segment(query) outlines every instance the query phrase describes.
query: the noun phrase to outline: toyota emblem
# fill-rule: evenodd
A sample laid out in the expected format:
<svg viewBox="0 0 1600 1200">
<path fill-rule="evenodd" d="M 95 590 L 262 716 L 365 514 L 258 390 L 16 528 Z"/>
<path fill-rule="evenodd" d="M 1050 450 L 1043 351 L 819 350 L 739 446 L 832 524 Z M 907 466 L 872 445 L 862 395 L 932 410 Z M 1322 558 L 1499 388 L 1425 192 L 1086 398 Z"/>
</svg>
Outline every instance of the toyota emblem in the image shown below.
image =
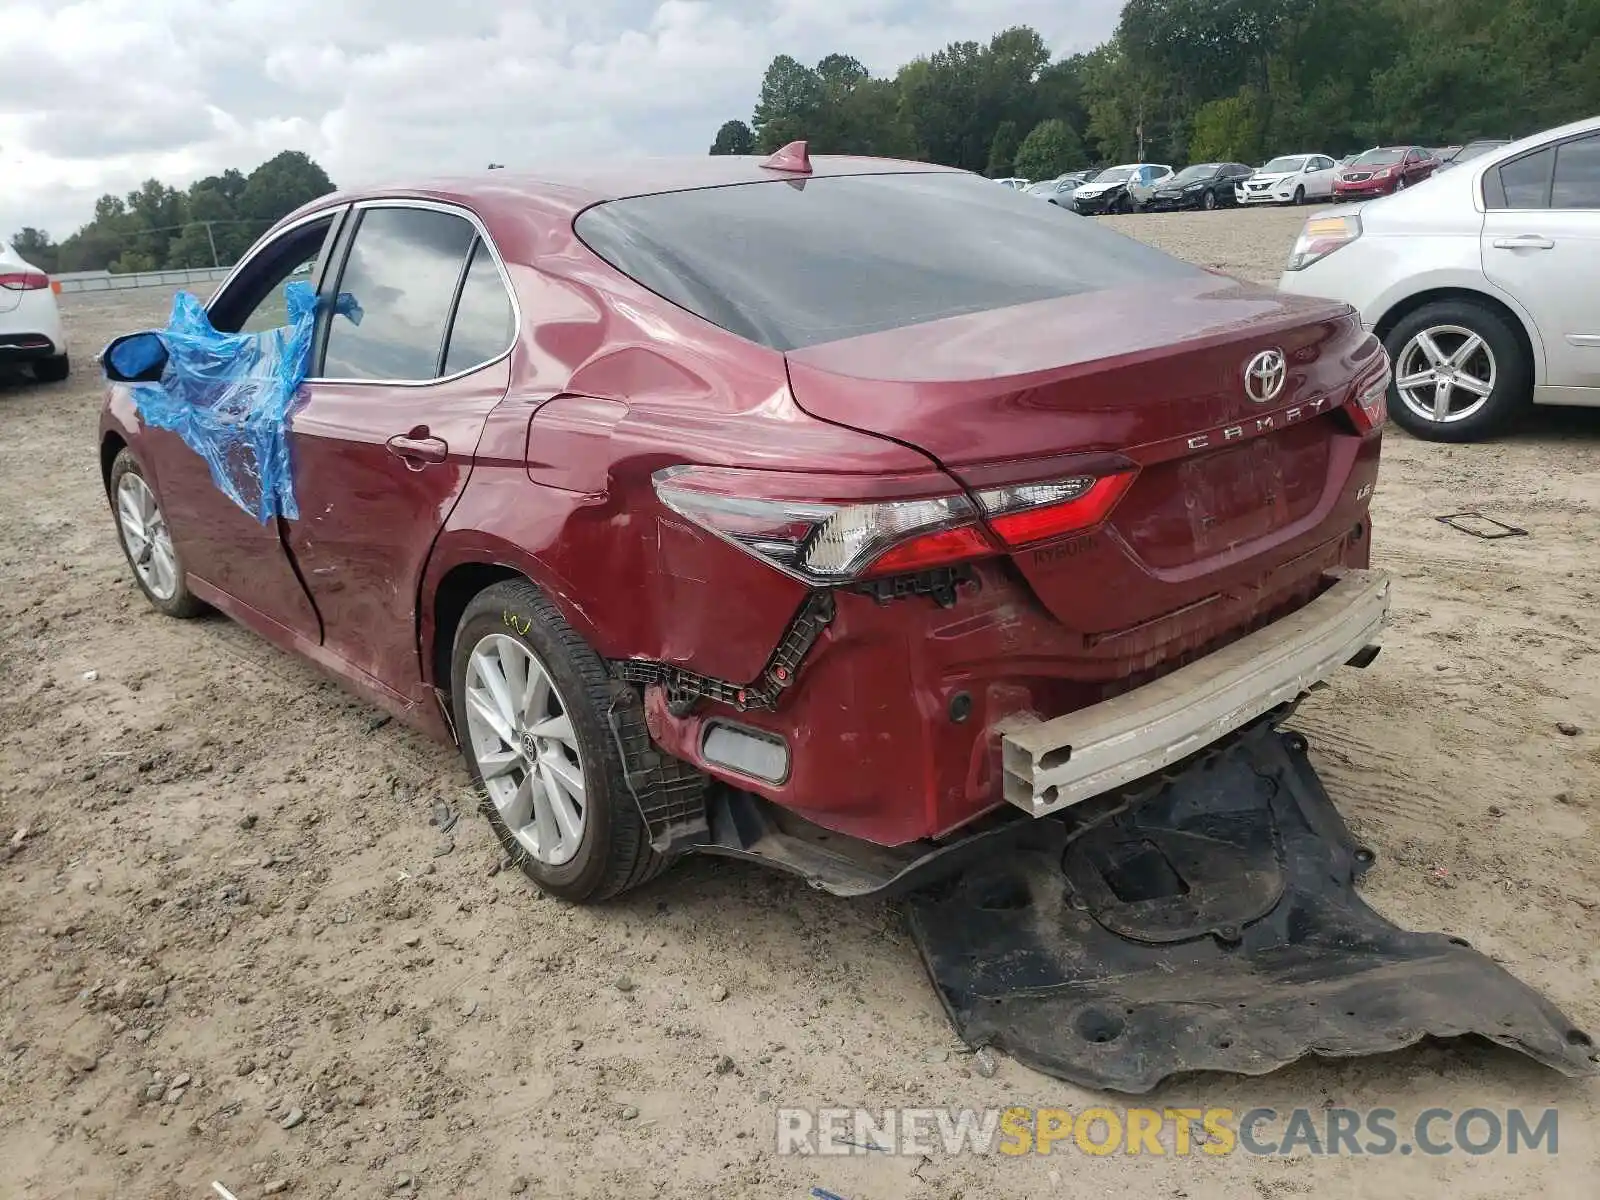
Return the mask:
<svg viewBox="0 0 1600 1200">
<path fill-rule="evenodd" d="M 1257 354 L 1248 362 L 1244 372 L 1244 386 L 1248 398 L 1258 404 L 1268 403 L 1276 399 L 1283 389 L 1286 379 L 1286 360 L 1281 350 L 1271 349 Z"/>
</svg>

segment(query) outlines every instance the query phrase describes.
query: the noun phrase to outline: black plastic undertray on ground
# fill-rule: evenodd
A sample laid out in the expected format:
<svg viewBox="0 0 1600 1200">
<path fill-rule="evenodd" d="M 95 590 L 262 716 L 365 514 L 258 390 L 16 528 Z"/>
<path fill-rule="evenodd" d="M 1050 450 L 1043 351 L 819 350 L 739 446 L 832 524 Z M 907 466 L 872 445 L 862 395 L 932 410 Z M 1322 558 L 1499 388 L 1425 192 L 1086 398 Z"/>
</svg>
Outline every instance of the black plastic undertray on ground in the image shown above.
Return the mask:
<svg viewBox="0 0 1600 1200">
<path fill-rule="evenodd" d="M 995 1045 L 1031 1067 L 1082 1085 L 1130 1093 L 1144 1093 L 1174 1074 L 1202 1069 L 1260 1075 L 1308 1054 L 1337 1057 L 1386 1052 L 1429 1037 L 1483 1036 L 1574 1077 L 1597 1072 L 1594 1043 L 1553 1005 L 1458 937 L 1402 931 L 1375 913 L 1355 893 L 1355 883 L 1374 858 L 1345 827 L 1305 755 L 1305 739 L 1265 723 L 1137 797 L 1084 833 L 1065 820 L 1040 820 L 1027 841 L 907 900 L 911 928 L 942 1001 L 968 1045 Z"/>
</svg>

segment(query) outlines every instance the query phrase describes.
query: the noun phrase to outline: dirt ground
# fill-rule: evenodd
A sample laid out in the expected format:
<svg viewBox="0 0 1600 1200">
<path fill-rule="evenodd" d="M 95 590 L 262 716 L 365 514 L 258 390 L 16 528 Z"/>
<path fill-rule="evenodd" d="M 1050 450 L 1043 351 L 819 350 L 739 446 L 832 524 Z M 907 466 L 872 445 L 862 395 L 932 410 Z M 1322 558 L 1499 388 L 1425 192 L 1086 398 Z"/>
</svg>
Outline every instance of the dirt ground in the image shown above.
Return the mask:
<svg viewBox="0 0 1600 1200">
<path fill-rule="evenodd" d="M 717 860 L 691 861 L 617 903 L 583 910 L 540 897 L 519 873 L 503 871 L 487 823 L 466 811 L 449 835 L 429 824 L 436 801 L 464 808 L 466 777 L 454 753 L 388 723 L 319 674 L 219 617 L 181 624 L 155 615 L 134 589 L 104 502 L 94 447 L 99 389 L 91 355 L 111 334 L 160 322 L 166 295 L 64 297 L 78 367 L 67 384 L 0 383 L 0 1126 L 0 1197 L 203 1198 L 217 1179 L 239 1197 L 513 1196 L 807 1197 L 816 1186 L 848 1199 L 1141 1195 L 1182 1200 L 1309 1195 L 1496 1197 L 1594 1196 L 1600 1084 L 1571 1081 L 1487 1044 L 1418 1047 L 1379 1059 L 1304 1062 L 1258 1080 L 1206 1075 L 1166 1086 L 1152 1100 L 1168 1107 L 1390 1106 L 1405 1118 L 1429 1107 L 1560 1108 L 1560 1154 L 1369 1158 L 1084 1156 L 792 1158 L 775 1155 L 776 1106 L 1082 1106 L 1107 1101 L 1006 1061 L 985 1078 L 948 1027 L 894 905 L 833 901 L 779 874 Z M 1308 702 L 1300 718 L 1332 796 L 1379 857 L 1363 894 L 1399 924 L 1461 934 L 1547 994 L 1583 1028 L 1600 1030 L 1600 574 L 1594 548 L 1600 508 L 1600 412 L 1541 413 L 1523 432 L 1491 445 L 1446 449 L 1389 431 L 1375 508 L 1376 564 L 1395 574 L 1396 615 L 1381 658 Z M 1124 229 L 1196 261 L 1273 283 L 1303 214 L 1252 211 L 1119 219 Z M 1529 537 L 1483 542 L 1442 527 L 1435 515 L 1477 509 L 1528 529 Z"/>
</svg>

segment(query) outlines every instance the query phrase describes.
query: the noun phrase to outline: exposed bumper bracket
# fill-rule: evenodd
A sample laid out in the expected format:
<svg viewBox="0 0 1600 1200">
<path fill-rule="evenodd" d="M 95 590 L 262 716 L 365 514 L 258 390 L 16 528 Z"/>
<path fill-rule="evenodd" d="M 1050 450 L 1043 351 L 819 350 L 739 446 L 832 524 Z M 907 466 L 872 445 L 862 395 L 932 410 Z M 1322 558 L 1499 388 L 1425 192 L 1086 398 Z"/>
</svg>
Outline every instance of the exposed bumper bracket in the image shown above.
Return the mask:
<svg viewBox="0 0 1600 1200">
<path fill-rule="evenodd" d="M 1342 665 L 1362 657 L 1379 633 L 1389 608 L 1390 584 L 1386 573 L 1351 569 L 1319 597 L 1292 614 L 1158 680 L 1102 703 L 1047 721 L 1013 722 L 1001 728 L 1004 799 L 1037 817 L 1049 814 L 1156 772 L 1195 753 L 1279 705 L 1291 703 Z"/>
</svg>

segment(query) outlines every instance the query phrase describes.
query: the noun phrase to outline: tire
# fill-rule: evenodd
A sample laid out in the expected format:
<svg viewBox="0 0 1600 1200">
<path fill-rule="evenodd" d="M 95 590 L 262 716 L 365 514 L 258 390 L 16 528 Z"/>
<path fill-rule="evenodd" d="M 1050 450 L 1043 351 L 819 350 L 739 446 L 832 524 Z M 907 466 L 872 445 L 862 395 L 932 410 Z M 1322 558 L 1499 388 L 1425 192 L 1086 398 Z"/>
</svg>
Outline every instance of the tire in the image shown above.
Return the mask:
<svg viewBox="0 0 1600 1200">
<path fill-rule="evenodd" d="M 159 499 L 134 455 L 125 447 L 116 456 L 107 480 L 108 497 L 117 529 L 118 539 L 138 586 L 152 606 L 167 616 L 179 619 L 192 619 L 206 611 L 206 606 L 188 590 L 180 558 L 159 509 Z M 135 531 L 138 507 L 132 498 L 137 489 L 132 480 L 148 495 L 155 514 L 155 521 L 144 521 L 143 543 L 138 542 Z M 166 566 L 170 566 L 170 588 L 168 582 Z M 124 503 L 124 492 L 130 493 L 128 501 Z M 164 549 L 165 559 L 157 552 Z"/>
<path fill-rule="evenodd" d="M 1393 192 L 1397 193 L 1406 189 L 1406 182 L 1403 176 L 1402 176 L 1397 179 Z"/>
<path fill-rule="evenodd" d="M 1506 318 L 1484 305 L 1468 300 L 1449 300 L 1428 304 L 1400 320 L 1383 340 L 1394 365 L 1396 379 L 1389 388 L 1388 410 L 1395 423 L 1423 440 L 1456 443 L 1479 441 L 1507 429 L 1531 404 L 1532 367 L 1519 335 Z M 1491 391 L 1469 414 L 1443 422 L 1414 410 L 1401 393 L 1399 379 L 1411 376 L 1416 366 L 1429 360 L 1420 345 L 1412 346 L 1421 333 L 1441 331 L 1433 340 L 1440 350 L 1458 349 L 1465 343 L 1458 332 L 1446 335 L 1443 330 L 1468 331 L 1482 340 L 1487 351 L 1488 374 L 1492 379 Z M 1482 381 L 1484 358 L 1475 353 L 1466 365 L 1466 373 Z M 1419 399 L 1423 393 L 1421 386 L 1410 391 Z M 1452 389 L 1451 397 L 1457 397 L 1462 389 Z M 1472 401 L 1470 392 L 1460 398 Z M 1464 402 L 1458 411 L 1467 411 Z"/>
<path fill-rule="evenodd" d="M 1296 206 L 1303 206 L 1306 202 L 1306 191 L 1304 186 L 1298 186 L 1294 194 L 1293 203 Z"/>
<path fill-rule="evenodd" d="M 54 383 L 66 380 L 70 372 L 70 360 L 67 354 L 60 355 L 35 361 L 32 368 L 35 379 L 42 383 Z"/>
<path fill-rule="evenodd" d="M 1124 215 L 1131 215 L 1135 210 L 1135 204 L 1130 194 L 1126 193 L 1119 197 L 1112 207 L 1114 212 Z"/>
<path fill-rule="evenodd" d="M 462 752 L 492 829 L 511 858 L 541 890 L 574 903 L 600 902 L 643 884 L 664 870 L 669 860 L 655 853 L 628 783 L 618 743 L 608 719 L 612 684 L 601 658 L 573 631 L 547 597 L 529 581 L 517 579 L 490 586 L 467 606 L 457 630 L 452 653 L 452 708 Z M 491 786 L 486 781 L 478 747 L 483 723 L 469 700 L 469 674 L 477 650 L 512 653 L 506 643 L 519 644 L 545 672 L 567 726 L 582 788 L 581 831 L 566 861 L 549 861 L 561 845 L 546 850 L 533 844 L 538 836 L 532 799 L 526 801 L 529 817 L 523 822 L 515 799 L 496 801 L 516 772 L 515 766 Z M 516 731 L 518 748 L 498 737 L 498 744 L 522 755 L 522 762 L 543 763 L 545 751 L 530 748 L 532 720 Z M 531 778 L 548 778 L 537 765 L 513 789 L 519 798 Z M 566 807 L 575 808 L 576 793 L 567 791 Z M 561 844 L 569 842 L 563 826 Z"/>
<path fill-rule="evenodd" d="M 1218 206 L 1218 201 L 1215 193 L 1209 190 L 1203 194 L 1201 206 L 1205 211 L 1214 211 Z"/>
</svg>

